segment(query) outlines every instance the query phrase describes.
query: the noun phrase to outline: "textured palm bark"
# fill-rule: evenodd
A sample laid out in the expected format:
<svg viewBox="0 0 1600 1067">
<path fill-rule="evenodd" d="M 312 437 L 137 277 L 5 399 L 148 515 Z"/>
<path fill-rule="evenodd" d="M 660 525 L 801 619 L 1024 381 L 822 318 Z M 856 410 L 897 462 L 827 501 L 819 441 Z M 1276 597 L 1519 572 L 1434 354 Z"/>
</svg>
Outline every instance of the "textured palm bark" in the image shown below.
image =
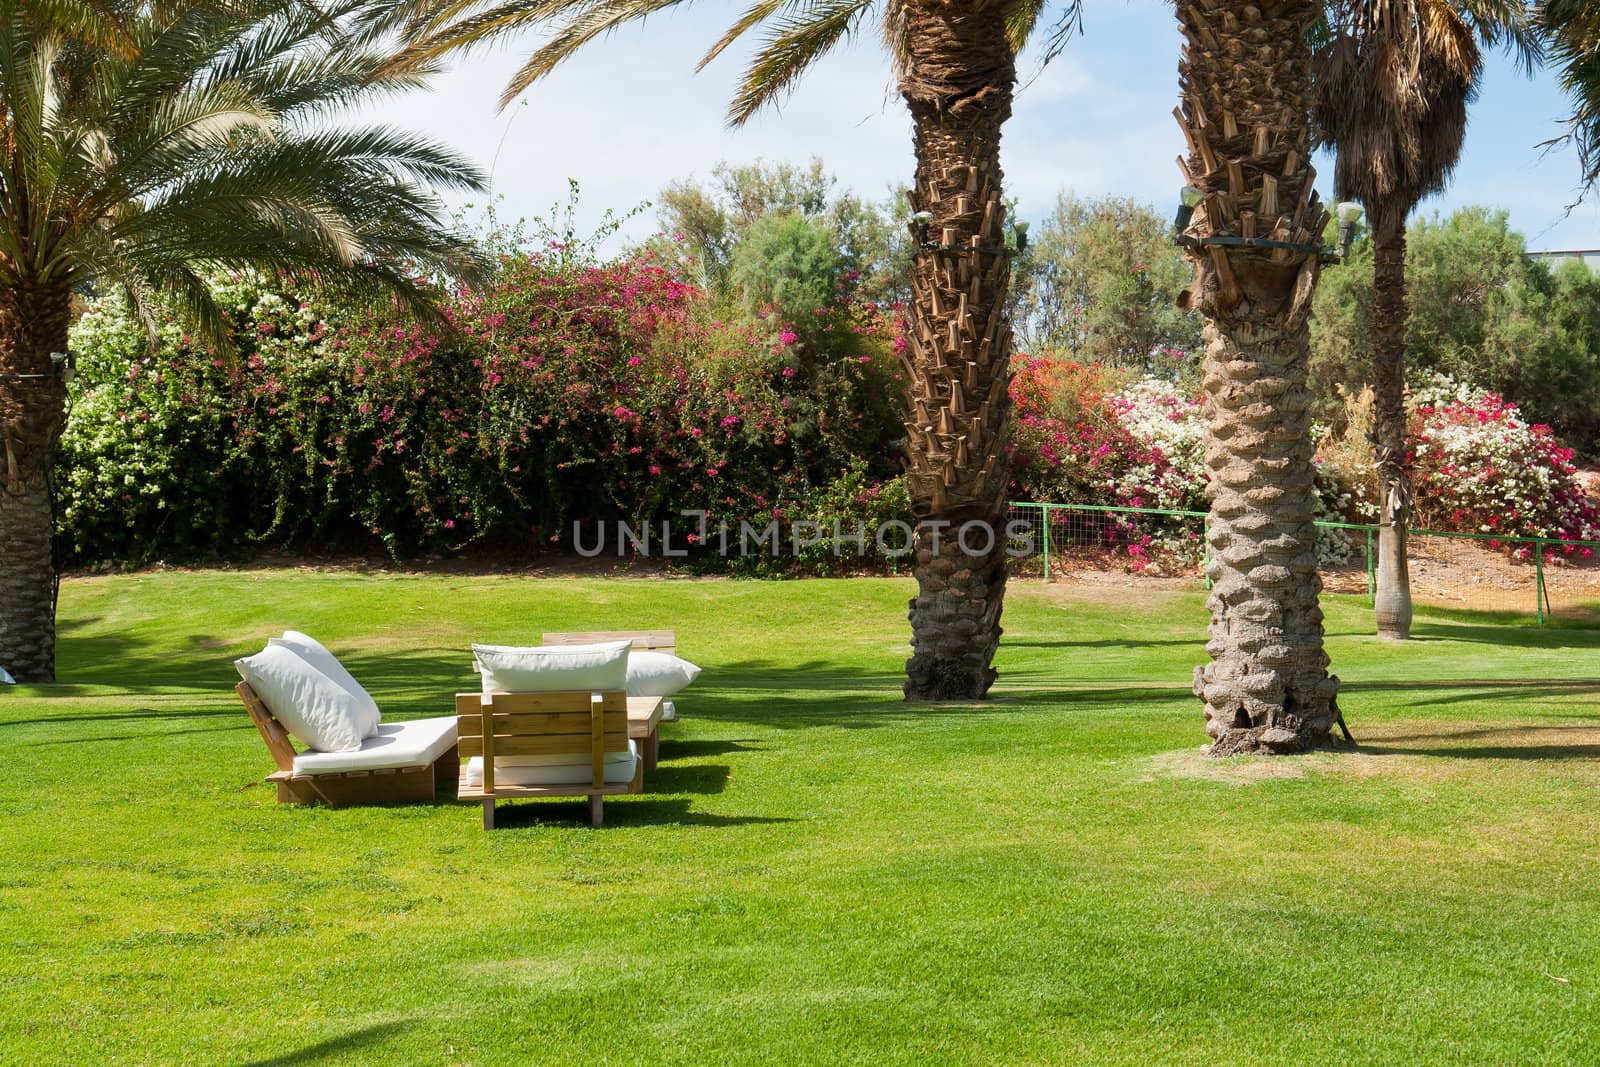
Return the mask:
<svg viewBox="0 0 1600 1067">
<path fill-rule="evenodd" d="M 62 380 L 52 375 L 51 353 L 66 351 L 70 293 L 67 289 L 38 289 L 0 286 L 0 375 L 45 375 L 41 378 L 16 379 L 0 377 L 0 662 L 18 681 L 52 681 L 54 677 L 54 562 L 52 552 L 53 518 L 48 482 L 56 444 L 65 421 L 65 389 Z"/>
<path fill-rule="evenodd" d="M 913 297 L 907 333 L 909 491 L 918 530 L 914 565 L 919 594 L 909 603 L 913 645 L 904 690 L 907 700 L 979 699 L 997 678 L 992 664 L 1001 634 L 1000 622 L 1006 578 L 1004 525 L 1008 474 L 1004 449 L 1009 429 L 1011 333 L 1004 306 L 1011 276 L 1004 240 L 999 151 L 1002 126 L 1010 114 L 1016 71 L 1005 27 L 1007 4 L 926 0 L 904 10 L 904 57 L 899 85 L 913 117 L 917 170 L 911 198 L 915 209 L 931 211 L 930 240 L 939 248 L 919 251 L 913 261 Z"/>
<path fill-rule="evenodd" d="M 1405 247 L 1404 216 L 1384 219 L 1374 233 L 1375 263 L 1373 333 L 1374 430 L 1381 506 L 1375 597 L 1375 613 L 1378 635 L 1390 639 L 1408 639 L 1413 616 L 1406 543 L 1410 504 L 1404 401 L 1404 336 L 1407 314 L 1404 273 Z"/>
<path fill-rule="evenodd" d="M 1194 693 L 1204 701 L 1211 755 L 1296 752 L 1327 745 L 1337 718 L 1337 678 L 1327 674 L 1315 546 L 1313 471 L 1307 381 L 1309 332 L 1305 321 L 1319 270 L 1315 246 L 1328 219 L 1315 192 L 1310 156 L 1308 27 L 1317 12 L 1310 0 L 1183 0 L 1176 7 L 1187 41 L 1180 67 L 1183 103 L 1178 115 L 1190 148 L 1181 169 L 1203 197 L 1185 234 L 1194 243 L 1213 238 L 1262 238 L 1299 248 L 1190 243 L 1195 280 L 1179 302 L 1207 316 L 1204 384 L 1208 416 L 1210 630 L 1207 648 L 1211 662 L 1195 669 Z"/>
</svg>

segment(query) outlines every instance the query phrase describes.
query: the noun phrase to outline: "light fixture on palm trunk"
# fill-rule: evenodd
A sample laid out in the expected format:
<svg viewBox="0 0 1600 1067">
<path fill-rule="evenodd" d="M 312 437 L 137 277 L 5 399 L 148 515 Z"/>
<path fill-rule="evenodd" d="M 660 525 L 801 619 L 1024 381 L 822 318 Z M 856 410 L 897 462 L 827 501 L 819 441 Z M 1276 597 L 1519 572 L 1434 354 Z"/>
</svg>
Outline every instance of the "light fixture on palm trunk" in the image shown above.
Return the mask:
<svg viewBox="0 0 1600 1067">
<path fill-rule="evenodd" d="M 1191 236 L 1186 232 L 1192 222 L 1195 210 L 1204 199 L 1203 191 L 1186 184 L 1180 191 L 1180 203 L 1174 218 L 1174 242 L 1181 247 L 1227 246 L 1281 250 L 1316 255 L 1324 263 L 1340 262 L 1348 258 L 1353 238 L 1355 224 L 1362 215 L 1361 204 L 1348 201 L 1338 204 L 1335 211 L 1339 226 L 1340 243 L 1338 248 L 1315 243 L 1303 243 L 1277 240 L 1270 237 L 1226 235 Z"/>
<path fill-rule="evenodd" d="M 914 235 L 916 249 L 924 251 L 976 251 L 991 254 L 1023 254 L 1027 250 L 1029 225 L 1028 221 L 1018 220 L 1011 225 L 1015 238 L 1015 249 L 1003 243 L 996 245 L 946 245 L 934 240 L 931 235 L 931 224 L 934 217 L 932 211 L 922 210 L 913 213 L 908 220 Z"/>
<path fill-rule="evenodd" d="M 50 355 L 51 367 L 50 372 L 40 373 L 22 373 L 0 372 L 0 380 L 20 381 L 56 379 L 69 382 L 75 376 L 76 364 L 76 352 L 69 351 L 65 352 L 55 352 Z"/>
<path fill-rule="evenodd" d="M 1364 212 L 1362 204 L 1352 201 L 1344 201 L 1336 204 L 1335 213 L 1338 224 L 1341 259 L 1348 259 L 1353 241 L 1355 225 L 1361 218 Z"/>
<path fill-rule="evenodd" d="M 1174 221 L 1174 233 L 1180 235 L 1190 226 L 1195 209 L 1203 198 L 1202 191 L 1191 185 L 1185 185 L 1180 192 L 1180 203 Z"/>
</svg>

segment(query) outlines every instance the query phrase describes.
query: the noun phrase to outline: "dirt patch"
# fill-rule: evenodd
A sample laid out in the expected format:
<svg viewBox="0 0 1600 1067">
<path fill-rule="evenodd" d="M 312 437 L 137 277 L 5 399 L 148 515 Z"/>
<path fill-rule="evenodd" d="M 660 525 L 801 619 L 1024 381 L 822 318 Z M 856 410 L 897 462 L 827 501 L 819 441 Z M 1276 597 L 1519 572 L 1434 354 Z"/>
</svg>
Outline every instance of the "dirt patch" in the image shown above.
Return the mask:
<svg viewBox="0 0 1600 1067">
<path fill-rule="evenodd" d="M 1535 615 L 1539 606 L 1536 597 L 1538 570 L 1533 559 L 1514 559 L 1508 547 L 1491 548 L 1487 542 L 1433 535 L 1415 535 L 1407 541 L 1413 599 L 1419 604 Z M 1052 557 L 1050 584 L 1091 588 L 1195 590 L 1203 587 L 1204 577 L 1201 567 L 1172 560 L 1150 565 L 1132 563 L 1123 555 L 1094 551 L 1064 553 Z M 1543 566 L 1547 613 L 1582 620 L 1600 614 L 1600 552 L 1584 559 L 1581 548 L 1548 547 L 1553 557 Z M 1364 596 L 1369 591 L 1364 539 L 1353 544 L 1354 553 L 1347 563 L 1320 570 L 1325 592 Z M 1043 577 L 1039 560 L 1026 560 L 1014 573 L 1025 583 Z"/>
<path fill-rule="evenodd" d="M 1359 743 L 1353 748 L 1294 756 L 1238 756 L 1214 760 L 1196 748 L 1146 757 L 1136 780 L 1146 782 L 1177 778 L 1214 781 L 1236 785 L 1330 774 L 1360 778 L 1400 773 L 1409 777 L 1447 774 L 1456 763 L 1463 770 L 1482 761 L 1538 761 L 1570 768 L 1579 764 L 1600 772 L 1600 725 L 1452 722 L 1433 720 L 1403 720 L 1364 725 L 1358 732 Z"/>
</svg>

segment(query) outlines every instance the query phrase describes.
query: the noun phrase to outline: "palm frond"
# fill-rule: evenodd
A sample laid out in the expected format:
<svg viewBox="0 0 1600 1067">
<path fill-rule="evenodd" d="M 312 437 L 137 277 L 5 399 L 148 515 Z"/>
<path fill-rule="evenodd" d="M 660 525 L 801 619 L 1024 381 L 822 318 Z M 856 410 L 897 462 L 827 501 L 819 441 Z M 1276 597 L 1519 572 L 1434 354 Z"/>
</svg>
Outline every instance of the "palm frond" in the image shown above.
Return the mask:
<svg viewBox="0 0 1600 1067">
<path fill-rule="evenodd" d="M 0 284 L 120 284 L 146 305 L 163 295 L 187 310 L 202 334 L 216 341 L 223 336 L 201 280 L 208 269 L 250 267 L 302 279 L 389 293 L 425 315 L 433 276 L 479 277 L 487 267 L 469 239 L 447 227 L 433 188 L 483 188 L 482 172 L 453 151 L 419 137 L 383 128 L 337 128 L 303 119 L 415 80 L 416 73 L 383 78 L 384 54 L 361 47 L 345 29 L 363 0 L 107 0 L 123 17 L 133 49 L 113 51 L 39 21 L 0 17 L 0 97 L 6 137 L 0 140 Z"/>
<path fill-rule="evenodd" d="M 729 112 L 729 125 L 742 126 L 760 109 L 784 97 L 809 68 L 841 42 L 855 33 L 862 17 L 870 11 L 875 0 L 810 0 L 776 23 L 744 74 Z"/>
<path fill-rule="evenodd" d="M 108 0 L 12 0 L 11 13 L 31 20 L 37 26 L 48 26 L 65 35 L 82 41 L 89 46 L 126 57 L 136 53 L 136 44 L 126 25 L 124 5 Z"/>
<path fill-rule="evenodd" d="M 1541 145 L 1546 151 L 1569 145 L 1577 151 L 1586 193 L 1600 182 L 1600 7 L 1587 0 L 1544 0 L 1537 9 L 1536 22 L 1547 43 L 1547 59 L 1563 89 L 1571 100 L 1572 110 L 1565 121 L 1566 133 Z"/>
<path fill-rule="evenodd" d="M 1061 54 L 1072 37 L 1083 32 L 1082 0 L 1066 0 L 1062 12 L 1051 32 L 1039 64 L 1040 69 Z M 1014 48 L 1019 49 L 1028 42 L 1036 28 L 1038 12 L 1035 12 L 1031 20 L 1024 23 L 1018 15 L 1013 17 L 1014 28 L 1010 31 Z"/>
<path fill-rule="evenodd" d="M 701 71 L 746 33 L 758 25 L 769 20 L 786 8 L 797 6 L 803 0 L 757 0 L 712 46 L 699 61 L 696 67 L 697 72 Z"/>
<path fill-rule="evenodd" d="M 1526 66 L 1539 61 L 1539 43 L 1521 0 L 1329 0 L 1317 34 L 1314 113 L 1319 141 L 1337 148 L 1335 183 L 1340 195 L 1362 200 L 1376 225 L 1399 225 L 1418 199 L 1444 188 L 1459 159 L 1467 121 L 1467 106 L 1477 95 L 1482 68 L 1482 47 L 1507 47 Z"/>
<path fill-rule="evenodd" d="M 571 12 L 546 43 L 535 51 L 526 63 L 513 76 L 499 98 L 499 107 L 504 108 L 536 81 L 546 76 L 587 44 L 630 23 L 640 21 L 689 0 L 597 0 L 591 3 L 574 4 L 569 0 L 546 0 L 548 5 L 561 7 Z"/>
</svg>

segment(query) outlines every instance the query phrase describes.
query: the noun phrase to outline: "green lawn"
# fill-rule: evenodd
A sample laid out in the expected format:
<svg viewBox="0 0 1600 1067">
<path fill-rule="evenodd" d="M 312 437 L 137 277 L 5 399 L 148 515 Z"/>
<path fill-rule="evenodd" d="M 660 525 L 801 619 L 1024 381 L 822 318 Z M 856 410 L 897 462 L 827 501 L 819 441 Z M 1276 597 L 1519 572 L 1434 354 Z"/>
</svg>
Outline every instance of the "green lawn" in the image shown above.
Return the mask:
<svg viewBox="0 0 1600 1067">
<path fill-rule="evenodd" d="M 1283 761 L 1201 761 L 1201 708 L 1186 690 L 1204 638 L 1200 594 L 1013 585 L 995 700 L 982 706 L 908 707 L 897 701 L 909 581 L 549 580 L 244 570 L 71 580 L 61 590 L 61 684 L 0 692 L 0 1062 L 221 1064 L 938 1063 L 1597 1063 L 1600 1053 L 1600 631 L 1425 611 L 1412 644 L 1379 644 L 1360 600 L 1330 600 L 1330 644 L 1359 753 Z M 231 660 L 289 625 L 324 639 L 395 718 L 449 713 L 451 692 L 470 684 L 469 641 L 530 642 L 543 630 L 670 626 L 705 674 L 683 697 L 647 795 L 608 802 L 606 829 L 589 830 L 581 801 L 501 806 L 501 829 L 485 835 L 472 805 L 335 810 L 280 807 L 261 780 L 271 761 L 233 696 Z"/>
</svg>

